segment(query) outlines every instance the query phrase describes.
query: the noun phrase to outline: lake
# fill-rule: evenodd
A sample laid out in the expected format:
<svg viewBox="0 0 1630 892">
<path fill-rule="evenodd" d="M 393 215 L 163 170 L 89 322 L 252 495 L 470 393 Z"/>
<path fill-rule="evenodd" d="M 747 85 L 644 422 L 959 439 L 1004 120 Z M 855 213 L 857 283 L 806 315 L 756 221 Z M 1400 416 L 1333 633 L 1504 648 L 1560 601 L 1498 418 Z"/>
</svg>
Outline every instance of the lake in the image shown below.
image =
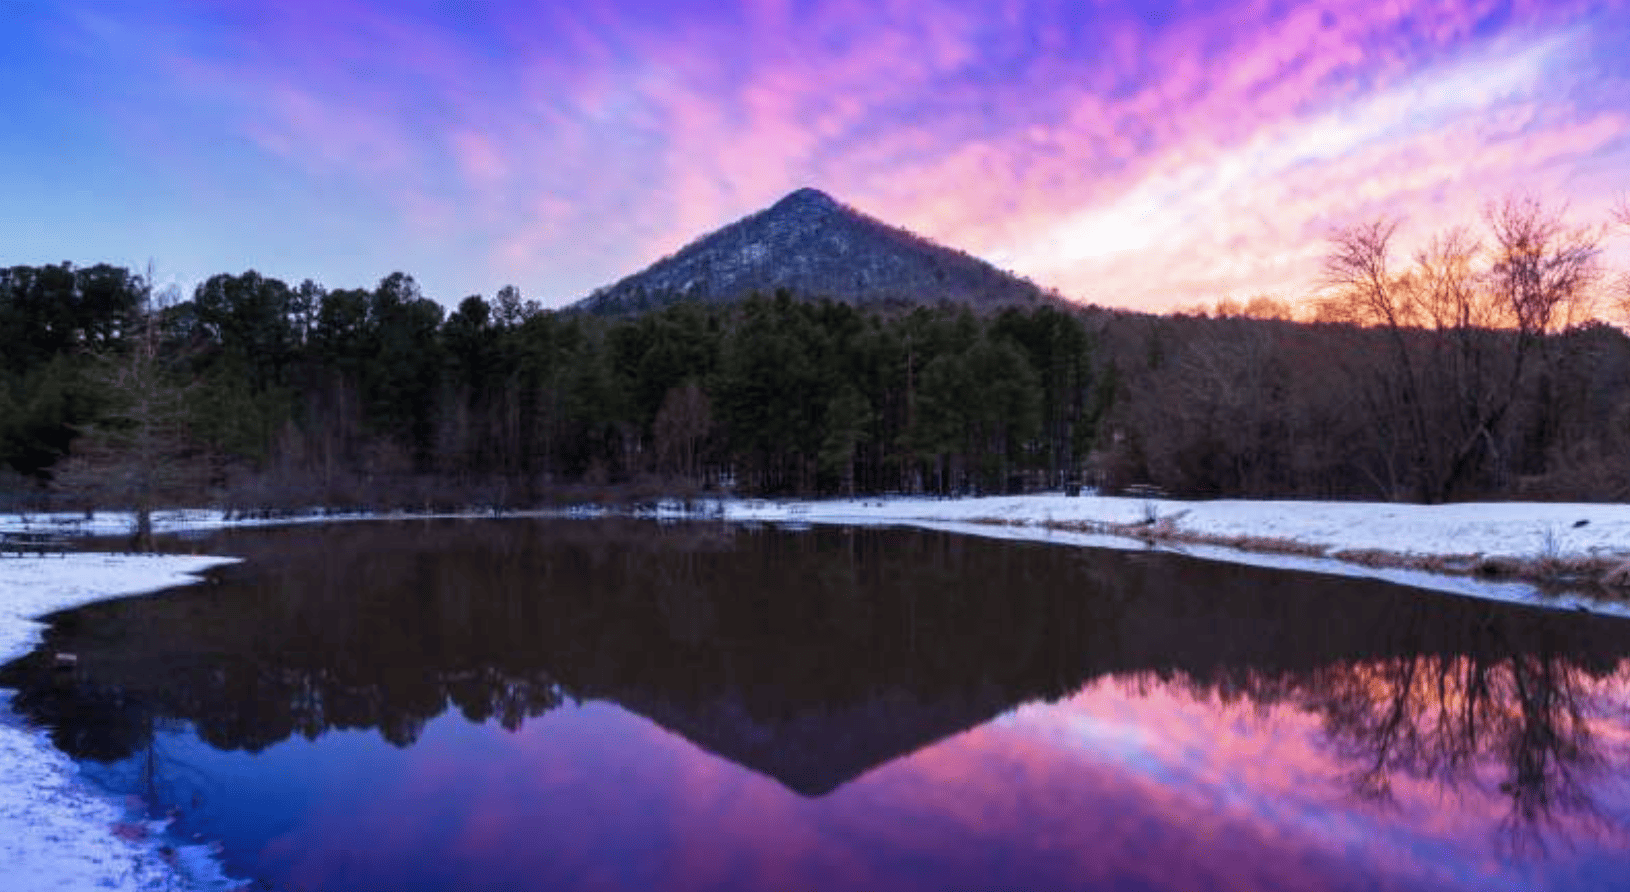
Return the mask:
<svg viewBox="0 0 1630 892">
<path fill-rule="evenodd" d="M 1167 553 L 1106 551 L 900 529 L 823 526 L 805 529 L 632 521 L 451 520 L 360 523 L 214 533 L 168 546 L 245 557 L 196 586 L 57 613 L 40 649 L 0 671 L 17 713 L 38 724 L 101 785 L 174 822 L 177 837 L 216 842 L 229 873 L 273 890 L 704 889 L 1601 890 L 1630 875 L 1630 621 L 1462 598 L 1375 582 L 1204 562 Z M 72 670 L 55 666 L 56 652 L 78 655 Z"/>
</svg>

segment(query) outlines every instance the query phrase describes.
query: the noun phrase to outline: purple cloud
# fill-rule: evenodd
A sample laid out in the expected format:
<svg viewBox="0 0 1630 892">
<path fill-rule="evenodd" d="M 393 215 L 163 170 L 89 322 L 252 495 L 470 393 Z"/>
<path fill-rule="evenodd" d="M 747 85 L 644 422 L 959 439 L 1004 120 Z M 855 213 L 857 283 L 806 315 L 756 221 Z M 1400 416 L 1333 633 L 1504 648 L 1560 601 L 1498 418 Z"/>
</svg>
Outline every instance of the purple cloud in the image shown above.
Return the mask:
<svg viewBox="0 0 1630 892">
<path fill-rule="evenodd" d="M 549 304 L 568 301 L 802 185 L 817 185 L 875 215 L 987 257 L 1075 298 L 1153 308 L 1267 290 L 1293 295 L 1308 286 L 1329 225 L 1383 211 L 1408 215 L 1413 231 L 1472 221 L 1482 201 L 1519 187 L 1571 202 L 1581 217 L 1602 213 L 1630 158 L 1630 78 L 1616 55 L 1630 24 L 1623 2 L 1216 3 L 1204 4 L 758 0 L 733 4 L 505 3 L 447 7 L 351 2 L 175 6 L 63 16 L 79 61 L 140 82 L 149 100 L 136 108 L 89 93 L 81 113 L 125 122 L 108 134 L 108 160 L 173 185 L 151 211 L 212 229 L 229 216 L 237 253 L 212 248 L 196 277 L 229 268 L 227 253 L 274 272 L 354 285 L 403 266 L 444 302 L 512 282 Z M 287 232 L 289 215 L 327 220 L 320 245 Z M 62 246 L 91 259 L 100 248 L 63 239 Z"/>
</svg>

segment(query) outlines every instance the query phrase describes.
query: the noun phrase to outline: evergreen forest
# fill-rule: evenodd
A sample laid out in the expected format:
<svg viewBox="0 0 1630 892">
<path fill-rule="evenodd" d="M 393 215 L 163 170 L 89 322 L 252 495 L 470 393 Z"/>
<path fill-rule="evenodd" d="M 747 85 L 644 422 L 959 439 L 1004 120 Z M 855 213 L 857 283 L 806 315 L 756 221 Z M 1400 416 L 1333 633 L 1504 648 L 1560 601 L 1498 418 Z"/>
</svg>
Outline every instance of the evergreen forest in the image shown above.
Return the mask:
<svg viewBox="0 0 1630 892">
<path fill-rule="evenodd" d="M 151 276 L 111 265 L 0 268 L 0 509 L 215 506 L 248 513 L 307 508 L 509 509 L 570 502 L 731 493 L 746 496 L 1001 493 L 1083 486 L 1114 492 L 1138 483 L 1180 497 L 1284 497 L 1435 501 L 1503 498 L 1630 501 L 1630 338 L 1585 308 L 1610 280 L 1596 265 L 1598 244 L 1532 204 L 1510 203 L 1490 215 L 1492 249 L 1457 230 L 1400 262 L 1385 221 L 1340 231 L 1332 240 L 1321 298 L 1299 322 L 1276 300 L 1161 316 L 1055 302 L 980 312 L 952 303 L 857 304 L 784 290 L 732 303 L 679 301 L 632 316 L 543 309 L 512 287 L 464 299 L 449 313 L 400 271 L 367 288 L 331 289 L 309 280 L 293 285 L 252 271 L 211 276 L 188 295 L 156 293 Z"/>
</svg>

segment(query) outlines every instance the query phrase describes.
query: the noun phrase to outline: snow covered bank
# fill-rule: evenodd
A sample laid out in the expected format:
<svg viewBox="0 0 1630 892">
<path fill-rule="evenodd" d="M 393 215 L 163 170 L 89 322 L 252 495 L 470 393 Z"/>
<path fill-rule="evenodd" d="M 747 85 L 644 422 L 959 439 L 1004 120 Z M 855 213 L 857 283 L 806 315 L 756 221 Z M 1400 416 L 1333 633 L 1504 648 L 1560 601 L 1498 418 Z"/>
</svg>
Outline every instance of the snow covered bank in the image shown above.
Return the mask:
<svg viewBox="0 0 1630 892">
<path fill-rule="evenodd" d="M 121 805 L 84 785 L 73 762 L 54 748 L 43 731 L 25 728 L 6 709 L 0 717 L 0 892 L 55 889 L 168 890 L 178 888 L 224 888 L 230 885 L 201 847 L 162 848 L 157 823 L 133 821 Z M 0 557 L 0 663 L 26 654 L 38 641 L 42 627 L 35 618 L 55 611 L 113 597 L 143 593 L 197 581 L 195 574 L 233 559 L 216 557 L 111 555 L 83 553 L 56 557 Z M 0 699 L 9 700 L 11 692 L 0 690 Z"/>
<path fill-rule="evenodd" d="M 358 511 L 334 512 L 313 510 L 274 515 L 229 514 L 217 509 L 174 509 L 154 512 L 152 517 L 155 533 L 204 532 L 226 528 L 288 525 L 298 523 L 318 523 L 430 516 Z M 129 536 L 134 530 L 133 515 L 128 512 L 97 511 L 88 516 L 83 512 L 34 513 L 0 513 L 0 531 L 52 531 L 71 536 Z"/>
<path fill-rule="evenodd" d="M 352 522 L 408 520 L 513 518 L 594 518 L 618 513 L 618 508 L 597 504 L 587 504 L 538 509 L 494 511 L 474 508 L 462 511 L 430 512 L 307 509 L 298 511 L 269 513 L 246 512 L 230 513 L 217 509 L 178 509 L 157 511 L 151 516 L 155 533 L 185 536 L 227 529 Z M 82 512 L 0 513 L 0 532 L 48 532 L 65 536 L 129 537 L 134 529 L 133 515 L 128 512 L 99 511 L 89 516 Z M 699 512 L 684 510 L 682 504 L 676 501 L 663 503 L 653 510 L 653 516 L 695 518 Z M 717 517 L 717 510 L 709 510 L 704 516 Z"/>
<path fill-rule="evenodd" d="M 1036 539 L 1083 533 L 1098 547 L 1162 547 L 1212 559 L 1382 577 L 1422 587 L 1485 595 L 1505 589 L 1491 579 L 1552 581 L 1573 575 L 1576 588 L 1587 588 L 1617 566 L 1630 573 L 1630 505 L 1586 503 L 1463 503 L 1433 506 L 1389 503 L 1218 500 L 1198 501 L 1040 494 L 1023 496 L 946 499 L 900 497 L 818 501 L 707 500 L 687 503 L 672 500 L 638 506 L 588 505 L 503 513 L 506 518 L 589 518 L 623 514 L 662 520 L 716 519 L 792 523 L 955 525 L 964 533 Z M 305 511 L 271 517 L 234 516 L 208 509 L 156 512 L 156 531 L 185 534 L 224 528 L 371 520 L 492 517 L 484 510 L 435 514 Z M 95 515 L 0 514 L 0 530 L 58 530 L 67 534 L 127 535 L 132 524 L 129 514 L 100 512 Z M 1595 594 L 1630 603 L 1630 588 L 1596 589 Z M 1545 604 L 1600 603 L 1600 599 L 1539 599 Z"/>
<path fill-rule="evenodd" d="M 1331 557 L 1357 557 L 1370 553 L 1468 562 L 1477 557 L 1528 560 L 1551 558 L 1576 562 L 1630 560 L 1630 504 L 1492 502 L 1439 505 L 1302 501 L 1194 501 L 1040 494 L 958 499 L 904 498 L 804 501 L 704 501 L 688 510 L 676 501 L 632 511 L 635 515 L 677 519 L 701 516 L 746 521 L 880 523 L 975 523 L 1147 536 L 1154 531 L 1162 541 L 1259 542 L 1280 546 L 1277 550 Z M 302 512 L 274 517 L 229 517 L 217 509 L 156 512 L 153 525 L 158 532 L 204 531 L 225 528 L 408 518 L 493 516 L 479 512 L 438 514 Z M 0 530 L 58 529 L 71 534 L 123 535 L 131 531 L 130 515 L 100 511 L 88 519 L 80 514 L 0 514 Z M 583 506 L 550 510 L 505 512 L 504 517 L 589 517 L 622 513 L 612 506 Z"/>
<path fill-rule="evenodd" d="M 1221 500 L 1188 501 L 1043 494 L 946 500 L 914 498 L 797 502 L 744 501 L 724 504 L 724 517 L 740 521 L 870 523 L 898 523 L 922 526 L 954 524 L 966 533 L 1009 531 L 1004 535 L 1051 539 L 1063 534 L 1097 534 L 1082 543 L 1106 547 L 1153 544 L 1213 559 L 1377 577 L 1423 587 L 1498 598 L 1528 600 L 1555 606 L 1589 606 L 1600 602 L 1574 597 L 1543 599 L 1530 586 L 1502 584 L 1420 571 L 1426 567 L 1470 572 L 1491 565 L 1518 574 L 1525 566 L 1602 567 L 1630 560 L 1630 504 L 1466 503 L 1433 506 L 1380 503 Z M 1622 613 L 1622 605 L 1601 604 Z"/>
<path fill-rule="evenodd" d="M 997 522 L 1019 525 L 1066 525 L 1132 526 L 1165 521 L 1178 531 L 1221 537 L 1251 537 L 1294 541 L 1329 554 L 1370 551 L 1431 556 L 1483 555 L 1528 558 L 1551 552 L 1565 558 L 1630 557 L 1630 504 L 1466 503 L 1439 505 L 1298 501 L 1185 501 L 1042 494 L 1038 495 L 940 500 L 915 498 L 798 502 L 743 502 L 726 504 L 725 515 L 732 519 L 771 520 L 867 520 Z"/>
</svg>

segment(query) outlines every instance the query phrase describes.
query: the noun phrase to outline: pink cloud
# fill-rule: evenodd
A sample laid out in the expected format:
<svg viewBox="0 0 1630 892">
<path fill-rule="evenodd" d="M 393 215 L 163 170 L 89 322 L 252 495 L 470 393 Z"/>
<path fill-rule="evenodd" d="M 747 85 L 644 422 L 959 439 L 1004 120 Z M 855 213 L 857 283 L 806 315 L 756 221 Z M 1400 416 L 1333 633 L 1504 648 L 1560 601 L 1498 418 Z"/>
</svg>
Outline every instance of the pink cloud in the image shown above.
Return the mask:
<svg viewBox="0 0 1630 892">
<path fill-rule="evenodd" d="M 544 299 L 559 302 L 610 281 L 801 185 L 817 185 L 877 216 L 993 259 L 1069 294 L 1114 304 L 1161 307 L 1232 293 L 1305 288 L 1327 222 L 1382 208 L 1409 211 L 1426 225 L 1519 181 L 1556 181 L 1627 144 L 1615 108 L 1630 100 L 1624 77 L 1594 77 L 1586 22 L 1609 8 L 1585 2 L 1247 3 L 1188 8 L 1157 22 L 1107 4 L 1083 11 L 1015 1 L 986 7 L 907 0 L 797 3 L 762 0 L 688 16 L 679 6 L 646 12 L 605 2 L 547 9 L 494 6 L 470 17 L 483 31 L 367 3 L 280 6 L 213 51 L 169 45 L 166 65 L 265 153 L 315 177 L 358 184 L 398 209 L 404 237 L 480 246 L 486 281 L 544 284 Z M 1456 104 L 1435 95 L 1433 85 L 1455 77 L 1472 101 Z M 1105 231 L 1121 243 L 1106 252 L 1078 242 Z M 1502 76 L 1501 61 L 1528 60 L 1530 69 Z"/>
<path fill-rule="evenodd" d="M 474 184 L 489 186 L 501 185 L 509 173 L 509 163 L 502 150 L 492 138 L 478 131 L 463 130 L 449 134 L 451 152 L 466 180 Z"/>
</svg>

